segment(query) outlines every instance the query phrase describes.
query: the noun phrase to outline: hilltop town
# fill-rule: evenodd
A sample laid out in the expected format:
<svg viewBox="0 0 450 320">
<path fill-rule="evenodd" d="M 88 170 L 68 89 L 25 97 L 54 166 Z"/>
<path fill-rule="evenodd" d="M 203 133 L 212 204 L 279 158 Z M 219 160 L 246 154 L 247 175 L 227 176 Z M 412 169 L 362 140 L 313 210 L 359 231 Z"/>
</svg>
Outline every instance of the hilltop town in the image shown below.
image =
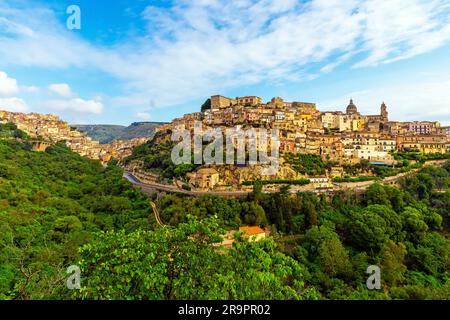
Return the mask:
<svg viewBox="0 0 450 320">
<path fill-rule="evenodd" d="M 173 120 L 170 124 L 160 127 L 159 130 L 174 128 L 181 125 L 187 128 L 192 128 L 195 121 L 202 121 L 206 126 L 223 127 L 242 125 L 260 126 L 280 130 L 280 151 L 285 152 L 316 154 L 321 156 L 325 160 L 337 161 L 341 163 L 348 162 L 358 162 L 362 159 L 374 161 L 392 161 L 391 151 L 401 151 L 416 150 L 425 154 L 434 153 L 445 153 L 449 151 L 450 143 L 450 126 L 441 126 L 438 121 L 417 121 L 411 122 L 389 121 L 387 105 L 383 102 L 379 108 L 379 115 L 361 115 L 352 99 L 345 111 L 328 111 L 322 112 L 316 109 L 316 103 L 298 102 L 286 102 L 279 96 L 264 104 L 260 97 L 250 96 L 231 98 L 217 95 L 210 98 L 210 107 L 203 112 L 192 113 Z"/>
<path fill-rule="evenodd" d="M 359 112 L 356 103 L 351 99 L 344 111 L 319 111 L 315 103 L 303 102 L 287 102 L 278 96 L 265 103 L 258 96 L 248 96 L 232 98 L 216 95 L 206 101 L 201 112 L 190 113 L 158 128 L 158 132 L 170 132 L 176 128 L 184 127 L 192 130 L 196 122 L 201 121 L 205 129 L 210 127 L 226 129 L 233 126 L 279 129 L 280 145 L 280 153 L 286 155 L 308 154 L 316 156 L 325 162 L 332 164 L 332 168 L 320 177 L 311 177 L 327 183 L 334 177 L 341 177 L 345 175 L 343 168 L 360 164 L 362 162 L 379 165 L 394 166 L 398 163 L 393 154 L 414 152 L 426 155 L 445 154 L 450 151 L 450 126 L 441 126 L 438 121 L 417 121 L 409 122 L 393 121 L 389 119 L 388 106 L 383 102 L 378 109 L 378 115 L 364 115 Z M 269 177 L 258 176 L 253 169 L 214 166 L 202 167 L 195 172 L 188 174 L 189 185 L 205 190 L 238 183 L 254 179 L 298 179 L 306 176 L 297 173 L 286 163 L 280 169 L 277 175 Z"/>
<path fill-rule="evenodd" d="M 34 113 L 25 114 L 25 113 L 2 111 L 0 109 L 0 123 L 13 123 L 21 130 L 28 134 L 33 139 L 33 148 L 39 151 L 43 151 L 50 145 L 60 141 L 65 141 L 67 146 L 73 151 L 83 156 L 106 163 L 112 159 L 121 160 L 125 157 L 130 155 L 135 146 L 145 143 L 149 139 L 144 137 L 127 140 L 115 140 L 108 144 L 102 144 L 83 133 L 70 127 L 68 123 L 61 120 L 58 116 L 49 114 L 45 115 Z"/>
<path fill-rule="evenodd" d="M 163 143 L 170 139 L 170 134 L 174 129 L 182 127 L 193 131 L 195 123 L 201 122 L 205 129 L 215 127 L 224 131 L 229 127 L 279 129 L 281 165 L 276 174 L 264 177 L 260 173 L 261 166 L 199 166 L 187 173 L 185 179 L 181 181 L 176 179 L 170 183 L 180 188 L 184 187 L 200 190 L 228 190 L 242 189 L 246 183 L 258 180 L 266 180 L 268 186 L 271 180 L 282 180 L 297 181 L 306 178 L 313 182 L 315 187 L 329 188 L 333 179 L 376 175 L 369 170 L 351 170 L 355 166 L 362 167 L 360 163 L 394 167 L 400 163 L 396 154 L 409 153 L 417 153 L 425 155 L 447 155 L 450 151 L 450 126 L 441 126 L 438 121 L 419 121 L 409 122 L 393 121 L 389 119 L 388 107 L 383 101 L 379 108 L 379 114 L 371 115 L 364 115 L 359 112 L 356 103 L 351 99 L 344 111 L 319 111 L 315 103 L 303 102 L 287 102 L 278 96 L 265 103 L 258 96 L 248 96 L 233 98 L 216 95 L 210 97 L 202 107 L 202 111 L 184 115 L 156 128 L 157 135 L 155 143 Z M 0 111 L 0 122 L 11 122 L 34 139 L 33 146 L 36 150 L 43 151 L 48 145 L 64 140 L 67 146 L 80 155 L 106 163 L 113 159 L 123 161 L 133 154 L 134 148 L 147 142 L 148 138 L 143 137 L 127 140 L 115 140 L 107 144 L 102 144 L 72 127 L 55 115 L 27 114 L 15 112 Z M 126 162 L 125 170 L 132 172 L 143 181 L 151 182 L 160 181 L 157 175 L 146 170 L 145 160 Z M 300 162 L 321 160 L 328 169 L 316 172 L 298 170 Z M 299 157 L 303 155 L 312 155 L 308 161 Z"/>
</svg>

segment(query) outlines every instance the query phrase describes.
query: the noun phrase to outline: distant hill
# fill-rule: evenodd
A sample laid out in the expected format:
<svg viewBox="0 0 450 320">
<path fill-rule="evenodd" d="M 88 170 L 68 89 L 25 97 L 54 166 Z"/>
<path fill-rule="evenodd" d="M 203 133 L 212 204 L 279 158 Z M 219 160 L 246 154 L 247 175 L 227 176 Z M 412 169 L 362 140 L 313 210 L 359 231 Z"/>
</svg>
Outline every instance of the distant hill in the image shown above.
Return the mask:
<svg viewBox="0 0 450 320">
<path fill-rule="evenodd" d="M 127 127 L 126 126 L 114 125 L 70 125 L 80 131 L 85 133 L 92 138 L 101 142 L 102 143 L 108 143 L 113 140 L 118 139 L 127 140 L 139 137 L 147 137 L 152 138 L 155 132 L 155 128 L 165 123 L 159 122 L 136 122 Z"/>
</svg>

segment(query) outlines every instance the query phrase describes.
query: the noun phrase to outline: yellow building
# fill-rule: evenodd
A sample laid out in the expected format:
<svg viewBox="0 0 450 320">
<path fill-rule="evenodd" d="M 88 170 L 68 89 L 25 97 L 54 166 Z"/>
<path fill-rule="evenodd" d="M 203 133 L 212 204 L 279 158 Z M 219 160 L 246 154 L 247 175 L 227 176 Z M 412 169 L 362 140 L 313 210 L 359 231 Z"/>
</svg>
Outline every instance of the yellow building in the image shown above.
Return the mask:
<svg viewBox="0 0 450 320">
<path fill-rule="evenodd" d="M 202 168 L 194 172 L 186 174 L 189 179 L 189 183 L 195 187 L 204 190 L 210 190 L 214 188 L 219 182 L 219 174 L 216 169 L 210 168 Z"/>
<path fill-rule="evenodd" d="M 213 110 L 217 109 L 226 108 L 236 104 L 237 103 L 236 99 L 233 99 L 229 98 L 219 95 L 214 95 L 216 96 L 211 96 L 211 109 Z"/>
<path fill-rule="evenodd" d="M 406 136 L 397 136 L 397 146 L 398 150 L 405 151 L 417 151 L 423 153 L 423 154 L 440 153 L 442 154 L 447 152 L 449 144 L 450 144 L 445 135 L 410 135 Z"/>
<path fill-rule="evenodd" d="M 243 232 L 243 236 L 249 239 L 248 240 L 248 241 L 253 242 L 257 242 L 265 239 L 266 237 L 266 233 L 264 230 L 257 226 L 247 226 L 243 227 L 240 227 L 238 231 Z"/>
<path fill-rule="evenodd" d="M 285 120 L 288 121 L 294 121 L 295 119 L 296 114 L 295 110 L 286 110 L 285 113 Z"/>
<path fill-rule="evenodd" d="M 260 97 L 254 96 L 245 96 L 241 97 L 238 97 L 235 99 L 239 105 L 249 105 L 254 106 L 262 103 L 262 99 Z"/>
</svg>

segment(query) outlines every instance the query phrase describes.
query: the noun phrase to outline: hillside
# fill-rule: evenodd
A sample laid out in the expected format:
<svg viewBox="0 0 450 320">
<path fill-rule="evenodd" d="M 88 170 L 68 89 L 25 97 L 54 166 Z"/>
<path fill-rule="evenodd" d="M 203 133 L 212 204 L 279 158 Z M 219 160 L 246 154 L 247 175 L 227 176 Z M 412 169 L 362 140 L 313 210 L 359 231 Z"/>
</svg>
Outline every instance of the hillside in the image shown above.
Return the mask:
<svg viewBox="0 0 450 320">
<path fill-rule="evenodd" d="M 113 164 L 105 168 L 98 162 L 79 156 L 60 143 L 42 152 L 31 151 L 25 135 L 12 124 L 0 125 L 0 299 L 261 299 L 447 299 L 450 288 L 450 241 L 448 237 L 450 204 L 450 162 L 443 167 L 426 166 L 415 176 L 403 178 L 399 188 L 374 184 L 367 191 L 364 197 L 358 197 L 353 193 L 337 193 L 330 198 L 310 193 L 289 194 L 285 191 L 264 195 L 258 185 L 247 199 L 232 199 L 210 196 L 194 198 L 166 195 L 159 198 L 157 204 L 166 227 L 157 229 L 148 199 L 123 178 L 121 169 Z M 220 242 L 225 229 L 236 229 L 243 225 L 270 226 L 271 236 L 262 242 L 235 241 L 234 247 L 217 249 L 213 244 Z M 65 286 L 66 268 L 71 265 L 80 266 L 82 276 L 82 290 L 71 292 Z M 369 291 L 366 287 L 368 265 L 380 266 L 382 290 Z"/>
<path fill-rule="evenodd" d="M 286 192 L 265 195 L 257 187 L 249 198 L 240 200 L 205 195 L 195 198 L 165 195 L 157 201 L 162 221 L 174 227 L 171 232 L 165 228 L 147 232 L 111 233 L 101 236 L 82 249 L 82 272 L 87 278 L 82 297 L 89 299 L 221 299 L 225 300 L 250 299 L 448 299 L 450 288 L 449 272 L 450 260 L 450 241 L 448 237 L 448 215 L 450 207 L 450 162 L 444 168 L 427 166 L 418 175 L 402 179 L 400 188 L 375 184 L 368 189 L 364 197 L 359 197 L 352 193 L 336 193 L 331 199 L 307 192 L 290 195 Z M 220 226 L 234 230 L 243 225 L 270 226 L 271 236 L 266 240 L 246 246 L 238 241 L 225 254 L 208 248 L 218 234 Z M 368 265 L 381 268 L 381 290 L 368 290 L 366 286 Z M 165 269 L 172 255 L 173 263 L 169 265 L 170 271 L 158 272 Z M 168 284 L 162 291 L 160 283 Z"/>
<path fill-rule="evenodd" d="M 153 298 L 203 297 L 216 298 L 228 293 L 221 288 L 229 285 L 229 278 L 238 279 L 229 291 L 238 292 L 240 298 L 260 297 L 285 299 L 289 297 L 299 297 L 303 282 L 290 283 L 289 278 L 303 279 L 302 271 L 293 259 L 276 251 L 272 241 L 261 246 L 244 242 L 226 256 L 212 248 L 211 244 L 221 241 L 222 228 L 213 220 L 190 221 L 175 228 L 161 228 L 153 231 L 154 221 L 147 197 L 122 178 L 122 170 L 113 164 L 105 168 L 97 161 L 87 159 L 71 151 L 61 143 L 50 147 L 44 152 L 32 152 L 26 136 L 12 124 L 0 125 L 0 300 L 61 299 L 103 297 L 107 290 L 112 290 L 110 298 L 126 299 Z M 89 290 L 75 291 L 66 288 L 67 268 L 72 265 L 81 266 L 82 282 L 89 286 Z M 182 272 L 169 270 L 168 260 L 174 249 L 180 253 L 174 257 L 186 270 Z M 188 286 L 194 282 L 202 282 L 201 288 Z M 110 275 L 117 274 L 118 278 L 104 279 L 105 273 Z M 103 237 L 107 237 L 102 248 L 97 247 Z M 259 257 L 264 257 L 265 265 L 259 266 Z M 129 276 L 121 277 L 121 271 L 130 272 Z M 269 285 L 273 292 L 267 292 L 263 285 Z M 207 272 L 212 275 L 207 282 L 204 276 Z M 237 265 L 241 266 L 238 274 L 234 275 Z M 115 240 L 115 236 L 122 237 L 119 244 Z M 95 268 L 84 268 L 94 262 Z M 223 279 L 217 288 L 216 279 Z M 280 273 L 276 271 L 286 268 L 287 272 Z M 91 259 L 86 257 L 98 250 Z M 110 259 L 111 255 L 117 255 L 117 259 Z M 118 262 L 120 266 L 106 264 Z M 125 257 L 129 262 L 122 263 Z"/>
<path fill-rule="evenodd" d="M 33 152 L 27 142 L 22 143 L 11 139 L 0 139 L 0 299 L 32 299 L 55 298 L 68 294 L 59 278 L 65 273 L 65 268 L 76 261 L 79 247 L 93 239 L 96 232 L 118 229 L 134 230 L 151 226 L 148 219 L 149 207 L 147 198 L 122 178 L 122 170 L 115 166 L 103 167 L 100 162 L 87 159 L 71 151 L 62 144 L 49 147 L 45 152 Z"/>
<path fill-rule="evenodd" d="M 108 143 L 114 140 L 127 140 L 140 137 L 153 137 L 154 132 L 156 127 L 164 123 L 154 122 L 136 122 L 127 127 L 126 126 L 114 125 L 80 125 L 76 124 L 71 126 L 78 130 L 85 133 L 92 138 L 101 142 L 102 143 Z"/>
</svg>

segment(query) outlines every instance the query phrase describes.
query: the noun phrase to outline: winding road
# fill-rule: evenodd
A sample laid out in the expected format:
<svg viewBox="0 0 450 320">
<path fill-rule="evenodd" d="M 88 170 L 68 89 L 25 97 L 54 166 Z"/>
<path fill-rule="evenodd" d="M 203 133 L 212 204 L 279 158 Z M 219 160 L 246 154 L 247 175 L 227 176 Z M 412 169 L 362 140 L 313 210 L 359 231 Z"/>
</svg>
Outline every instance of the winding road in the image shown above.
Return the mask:
<svg viewBox="0 0 450 320">
<path fill-rule="evenodd" d="M 155 218 L 159 226 L 164 226 L 164 224 L 161 219 L 159 212 L 156 205 L 153 201 L 150 201 L 151 206 L 154 214 L 155 216 Z"/>
<path fill-rule="evenodd" d="M 131 173 L 129 172 L 124 172 L 123 177 L 135 185 L 141 188 L 142 191 L 148 195 L 152 195 L 156 192 L 160 191 L 164 192 L 182 194 L 195 197 L 206 195 L 220 196 L 224 197 L 245 198 L 252 192 L 244 191 L 193 191 L 181 189 L 171 185 L 156 183 L 144 183 Z M 353 190 L 357 192 L 363 192 L 374 182 L 373 182 L 362 185 L 359 183 L 334 183 L 335 190 L 317 190 L 313 189 L 300 191 L 301 192 L 328 193 L 333 193 L 340 190 Z M 388 177 L 383 180 L 383 184 L 395 184 L 400 178 L 416 174 L 420 169 L 413 169 L 411 171 L 399 174 L 395 176 Z M 448 160 L 434 160 L 429 162 L 429 164 L 442 165 Z M 156 214 L 158 223 L 163 224 L 158 214 Z M 291 190 L 292 194 L 299 191 Z"/>
<path fill-rule="evenodd" d="M 251 192 L 243 191 L 191 191 L 182 189 L 172 186 L 166 184 L 154 183 L 144 183 L 139 180 L 136 176 L 129 172 L 125 172 L 123 176 L 129 181 L 135 185 L 141 188 L 144 193 L 151 195 L 158 191 L 173 193 L 184 194 L 188 196 L 194 196 L 196 197 L 204 195 L 211 195 L 229 197 L 246 197 Z"/>
</svg>

